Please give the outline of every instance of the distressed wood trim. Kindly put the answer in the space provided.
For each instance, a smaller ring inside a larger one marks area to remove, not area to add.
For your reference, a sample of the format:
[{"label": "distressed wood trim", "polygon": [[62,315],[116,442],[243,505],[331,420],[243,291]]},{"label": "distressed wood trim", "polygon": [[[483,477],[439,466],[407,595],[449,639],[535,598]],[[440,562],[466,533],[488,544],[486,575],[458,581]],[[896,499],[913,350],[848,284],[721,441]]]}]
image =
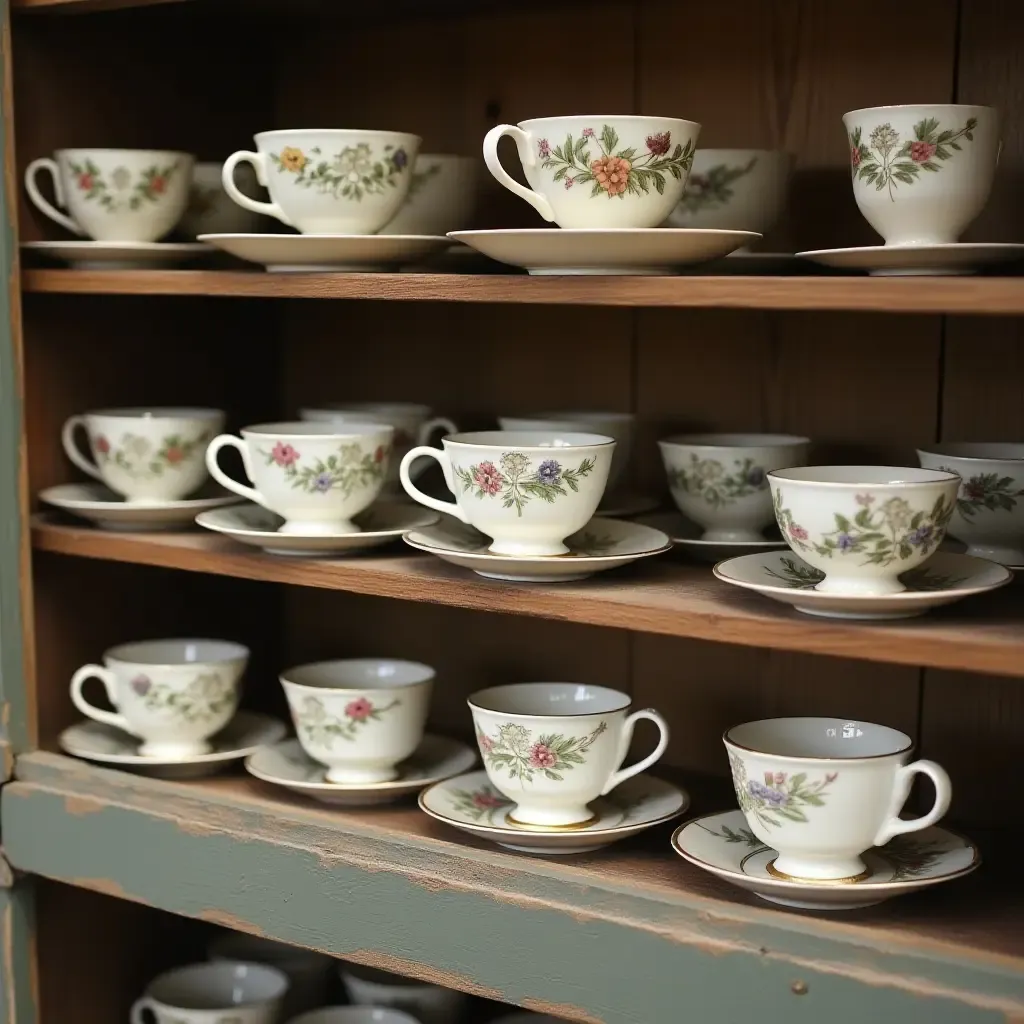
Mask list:
[{"label": "distressed wood trim", "polygon": [[39,1004],[37,978],[34,968],[35,947],[34,942],[35,929],[32,886],[30,880],[21,880],[15,887],[0,889],[0,1019],[5,1024],[37,1024]]}]

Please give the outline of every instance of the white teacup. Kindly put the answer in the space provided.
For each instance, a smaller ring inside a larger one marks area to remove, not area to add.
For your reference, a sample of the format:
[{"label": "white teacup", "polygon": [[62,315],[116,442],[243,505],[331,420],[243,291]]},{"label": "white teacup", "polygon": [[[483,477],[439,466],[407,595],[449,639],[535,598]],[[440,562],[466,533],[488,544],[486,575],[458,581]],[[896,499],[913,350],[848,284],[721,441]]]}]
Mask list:
[{"label": "white teacup", "polygon": [[890,246],[919,246],[954,243],[985,206],[991,189],[1001,145],[999,111],[990,107],[956,104],[877,106],[847,112],[843,118],[849,142],[854,196],[862,215]]},{"label": "white teacup", "polygon": [[[54,159],[46,157],[31,161],[25,172],[25,185],[32,203],[50,218],[75,234],[106,242],[154,242],[175,228],[186,207],[194,157],[189,154],[175,151],[104,149],[68,149],[56,151]],[[46,170],[52,177],[56,204],[69,212],[64,213],[48,201],[39,190],[35,178],[40,170]]]},{"label": "white teacup", "polygon": [[174,969],[158,976],[148,985],[145,994],[132,1005],[130,1017],[131,1024],[218,1024],[276,1024],[288,983],[287,977],[275,968],[259,964],[223,962],[195,964]]},{"label": "white teacup", "polygon": [[[104,665],[90,664],[75,671],[70,684],[70,696],[77,709],[90,718],[118,728],[142,740],[140,755],[167,758],[185,758],[209,752],[211,748],[207,740],[229,723],[238,706],[242,676],[249,658],[248,648],[230,641],[198,639],[170,639],[133,642],[117,646],[104,653]],[[101,709],[88,702],[82,692],[84,682],[91,678],[99,678],[116,713]]]},{"label": "white teacup", "polygon": [[375,1006],[353,1006],[341,1005],[322,1007],[304,1014],[287,1022],[287,1024],[422,1024],[419,1020],[397,1009]]},{"label": "white teacup", "polygon": [[773,512],[767,476],[771,470],[806,464],[809,438],[789,435],[751,434],[689,434],[658,441],[672,497],[679,510],[688,518],[704,528],[703,540],[738,542],[763,540],[763,530],[772,522]]},{"label": "white teacup", "polygon": [[[371,505],[377,497],[386,478],[393,428],[380,423],[347,423],[341,426],[303,422],[287,422],[256,425],[242,429],[241,438],[225,434],[217,436],[207,448],[206,461],[211,475],[226,488],[282,516],[286,520],[278,532],[288,534],[330,536],[361,531],[351,518]],[[218,465],[218,452],[225,447],[235,447],[241,454],[244,470],[255,486],[249,487],[230,478]]]},{"label": "white teacup", "polygon": [[[259,215],[241,207],[229,197],[222,185],[222,162],[203,162],[194,164],[187,206],[178,224],[179,233],[189,238],[208,233],[257,233],[265,223]],[[254,167],[242,164],[235,170],[235,179],[241,186],[243,192],[251,196],[260,191]]]},{"label": "white teacup", "polygon": [[[779,853],[767,870],[776,877],[825,882],[856,882],[866,871],[860,855],[871,847],[882,846],[897,835],[919,831],[940,821],[951,801],[951,780],[937,763],[925,759],[906,764],[914,744],[907,735],[885,726],[824,718],[786,718],[753,722],[728,729],[724,735],[737,799],[754,836]],[[914,774],[925,774],[933,781],[937,795],[932,810],[922,817],[906,821],[899,816],[911,788]]]},{"label": "white teacup", "polygon": [[445,235],[450,231],[465,229],[470,227],[478,199],[481,164],[479,158],[439,154],[420,154],[416,159],[412,180],[406,198],[396,215],[381,230],[381,234]]},{"label": "white teacup", "polygon": [[[629,713],[630,696],[605,687],[574,683],[523,683],[494,687],[477,692],[468,699],[485,768],[492,785],[516,804],[507,819],[515,824],[552,827],[587,824],[597,816],[588,804],[654,764],[663,754],[669,739],[668,725],[653,708]],[[649,719],[659,727],[660,737],[654,752],[628,768],[620,768],[627,754],[637,720]]]},{"label": "white teacup", "polygon": [[967,554],[989,559],[1006,565],[1024,566],[1024,443],[958,443],[937,443],[917,452],[923,468],[954,472],[961,477],[956,509],[949,523],[949,535],[967,544]]},{"label": "white teacup", "polygon": [[299,740],[308,756],[327,767],[326,781],[344,784],[364,784],[390,781],[398,777],[397,765],[416,750],[422,739],[435,673],[429,666],[414,662],[391,659],[362,658],[314,663],[291,668],[280,676]]},{"label": "white teacup", "polygon": [[[564,539],[583,527],[593,516],[602,499],[616,442],[607,436],[569,431],[485,431],[455,434],[443,439],[444,450],[421,446],[411,449],[400,462],[401,483],[411,497],[428,507],[454,516],[492,538],[491,553],[515,556],[548,556],[568,553]],[[456,502],[439,501],[421,492],[412,482],[410,471],[415,460],[425,455],[435,459],[441,466],[447,485],[455,496]]]},{"label": "white teacup", "polygon": [[350,1001],[357,1006],[390,1008],[406,1012],[421,1024],[457,1024],[469,997],[463,992],[357,964],[343,963],[338,967],[343,984]]},{"label": "white teacup", "polygon": [[[210,441],[224,427],[225,413],[219,410],[195,408],[131,408],[102,410],[69,417],[62,429],[62,444],[70,460],[81,470],[123,496],[131,504],[181,500],[194,492],[207,480],[206,450]],[[87,459],[77,447],[75,431],[84,427],[94,462]]]},{"label": "white teacup", "polygon": [[[305,234],[374,234],[396,214],[408,194],[421,139],[414,135],[399,132],[334,129],[330,130],[288,130],[264,132],[255,136],[257,151],[237,151],[228,158],[223,167],[222,180],[226,193],[243,208],[273,217]],[[243,160],[253,164],[260,184],[268,188],[271,202],[256,201],[239,190],[234,180],[234,168]]]},{"label": "white teacup", "polygon": [[[543,218],[565,228],[648,228],[660,226],[679,202],[689,173],[700,125],[692,121],[648,116],[581,115],[532,119],[514,125],[502,124],[488,131],[482,150],[488,169],[501,184],[535,208]],[[530,188],[523,187],[502,168],[498,155],[498,142],[504,134],[513,137]]]}]

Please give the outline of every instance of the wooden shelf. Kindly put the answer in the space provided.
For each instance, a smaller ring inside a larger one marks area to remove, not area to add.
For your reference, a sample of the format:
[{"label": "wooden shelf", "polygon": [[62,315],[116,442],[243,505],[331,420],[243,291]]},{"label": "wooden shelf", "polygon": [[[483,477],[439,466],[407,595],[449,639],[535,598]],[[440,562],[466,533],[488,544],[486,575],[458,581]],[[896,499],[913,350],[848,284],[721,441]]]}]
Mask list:
[{"label": "wooden shelf", "polygon": [[33,518],[32,547],[41,551],[372,595],[743,645],[840,656],[849,658],[1024,677],[1024,601],[1017,586],[909,621],[876,624],[812,618],[715,579],[708,567],[683,564],[668,556],[576,584],[528,585],[490,581],[426,555],[402,553],[401,547],[380,555],[341,560],[286,559],[256,552],[217,535],[202,533],[122,534],[62,523],[47,513]]},{"label": "wooden shelf", "polygon": [[824,276],[741,277],[736,276],[624,277],[531,277],[527,275],[268,273],[253,271],[181,270],[101,271],[29,269],[22,272],[23,289],[28,292],[78,294],[125,294],[245,297],[590,305],[629,307],[734,308],[777,310],[840,310],[997,315],[1024,314],[1024,278],[948,277],[881,278]]}]

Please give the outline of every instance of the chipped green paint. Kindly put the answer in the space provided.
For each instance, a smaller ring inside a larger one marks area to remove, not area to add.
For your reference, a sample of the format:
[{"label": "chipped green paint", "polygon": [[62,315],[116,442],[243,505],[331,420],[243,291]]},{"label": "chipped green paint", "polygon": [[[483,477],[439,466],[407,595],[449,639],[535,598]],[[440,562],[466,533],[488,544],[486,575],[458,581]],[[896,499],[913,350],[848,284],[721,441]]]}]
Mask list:
[{"label": "chipped green paint", "polygon": [[5,1024],[36,1024],[36,993],[34,989],[35,974],[31,962],[33,946],[31,940],[34,929],[32,886],[29,879],[20,879],[14,887],[0,890],[0,1020]]}]

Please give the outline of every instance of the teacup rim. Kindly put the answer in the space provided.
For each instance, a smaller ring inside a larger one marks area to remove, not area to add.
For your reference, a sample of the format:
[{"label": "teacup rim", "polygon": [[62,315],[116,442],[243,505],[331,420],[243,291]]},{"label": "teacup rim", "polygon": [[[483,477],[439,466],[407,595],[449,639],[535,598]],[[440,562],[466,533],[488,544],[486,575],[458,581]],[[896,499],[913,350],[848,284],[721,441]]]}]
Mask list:
[{"label": "teacup rim", "polygon": [[[1024,462],[1024,442],[996,441],[952,441],[935,443],[927,447],[919,447],[917,451],[918,455],[927,455],[973,462]],[[995,448],[1001,446],[1018,449],[1019,455],[971,455],[959,454],[951,449],[962,448]]]},{"label": "teacup rim", "polygon": [[671,122],[700,130],[702,124],[685,118],[670,116],[639,114],[612,114],[602,113],[594,114],[570,113],[572,114],[554,115],[526,119],[516,123],[518,127],[525,129],[529,126],[534,126],[539,124],[571,120],[594,121],[623,121],[646,122],[654,121],[665,122]]},{"label": "teacup rim", "polygon": [[[123,642],[107,649],[102,656],[105,662],[123,665],[143,665],[150,669],[163,668],[177,668],[207,664],[225,664],[251,657],[251,651],[247,646],[236,641],[205,637],[166,637]],[[233,652],[219,656],[203,658],[195,661],[143,661],[137,656],[129,657],[122,654],[126,649],[156,644],[200,644],[219,645]]]},{"label": "teacup rim", "polygon": [[322,1020],[341,1023],[346,1022],[365,1024],[372,1020],[376,1024],[418,1024],[418,1018],[410,1015],[403,1010],[392,1006],[376,1006],[350,1003],[320,1006],[306,1011],[289,1019],[288,1024],[301,1024]]},{"label": "teacup rim", "polygon": [[316,413],[335,415],[351,412],[369,413],[375,408],[392,411],[401,410],[408,414],[421,414],[425,416],[432,416],[432,406],[425,403],[399,401],[391,402],[356,401],[344,404],[306,405],[299,408],[300,421],[308,422],[302,418],[303,414]]},{"label": "teacup rim", "polygon": [[[961,478],[956,473],[917,467],[907,467],[855,465],[848,466],[836,464],[826,465],[792,467],[770,470],[766,475],[769,479],[781,483],[829,488],[844,488],[897,487],[905,489],[920,489],[946,483],[959,482]],[[891,471],[894,475],[906,472],[932,474],[929,478],[918,480],[904,480],[894,479],[889,481],[877,480],[873,481],[861,480],[821,480],[795,475],[801,473],[833,469],[852,470]]]},{"label": "teacup rim", "polygon": [[[568,718],[579,719],[602,716],[627,711],[632,704],[630,695],[616,689],[599,684],[584,684],[568,681],[535,681],[504,684],[498,684],[478,690],[468,696],[465,700],[470,709],[513,719],[545,719]],[[601,690],[625,699],[617,706],[598,711],[580,712],[567,712],[555,714],[542,714],[522,712],[516,712],[485,706],[479,702],[483,695],[512,688],[552,686],[552,685],[571,686],[583,685],[595,690]]]},{"label": "teacup rim", "polygon": [[873,112],[888,111],[901,112],[925,108],[932,109],[957,109],[961,110],[974,109],[987,110],[999,114],[1000,108],[987,104],[977,104],[942,102],[936,103],[920,103],[890,104],[853,109],[842,114],[844,119]]},{"label": "teacup rim", "polygon": [[344,430],[327,423],[321,424],[316,421],[281,421],[256,424],[241,428],[239,432],[243,438],[277,438],[286,437],[291,440],[322,440],[326,438],[354,436],[361,436],[372,433],[389,432],[393,434],[395,428],[387,423],[366,421],[351,421],[345,424]]},{"label": "teacup rim", "polygon": [[211,407],[191,406],[136,406],[138,407],[104,408],[87,411],[81,415],[88,417],[101,417],[124,419],[140,419],[152,421],[180,419],[226,419],[226,411]]},{"label": "teacup rim", "polygon": [[397,131],[392,129],[346,128],[306,128],[302,129],[280,129],[268,130],[257,133],[252,137],[258,145],[262,139],[285,136],[334,135],[364,135],[389,136],[398,139],[413,139],[418,143],[422,142],[422,137],[412,132]]},{"label": "teacup rim", "polygon": [[[853,756],[838,756],[799,754],[782,754],[758,747],[754,747],[738,742],[730,737],[730,733],[743,728],[769,723],[792,722],[817,722],[834,720],[823,716],[790,716],[782,718],[760,719],[736,724],[724,730],[722,736],[723,743],[729,748],[769,757],[774,760],[804,763],[823,761],[849,763],[884,759],[911,753],[915,748],[915,741],[907,734],[890,726],[879,726],[879,723],[862,723],[884,728],[902,738],[905,742],[900,748],[877,754],[864,754]],[[844,721],[839,718],[834,721]]]},{"label": "teacup rim", "polygon": [[604,418],[624,422],[637,420],[637,413],[628,411],[616,411],[610,410],[602,411],[594,409],[578,410],[560,411],[546,410],[538,412],[513,414],[502,413],[497,416],[497,420],[552,421],[560,421],[570,422],[575,419],[594,418]]},{"label": "teacup rim", "polygon": [[[368,657],[327,659],[295,665],[281,671],[278,676],[280,684],[316,692],[337,694],[378,692],[400,690],[409,690],[432,683],[436,678],[436,669],[422,662],[399,658],[366,656]],[[330,666],[349,665],[374,662],[400,665],[419,672],[421,677],[402,682],[395,681],[388,682],[376,681],[363,685],[329,685],[298,681],[290,676],[300,671],[321,669]]]},{"label": "teacup rim", "polygon": [[[172,1010],[188,1010],[199,1013],[221,1012],[244,1007],[259,1006],[282,998],[290,986],[287,974],[282,970],[271,965],[253,961],[231,960],[211,961],[207,960],[181,965],[162,972],[154,977],[146,986],[145,995],[157,1005]],[[183,1007],[167,1001],[152,991],[162,984],[170,984],[180,976],[214,971],[218,973],[242,966],[250,969],[255,968],[257,972],[266,976],[266,980],[276,983],[278,987],[274,993],[264,997],[231,1004],[223,1007]]]},{"label": "teacup rim", "polygon": [[[565,437],[588,438],[557,446],[543,443],[543,439],[551,437],[552,431],[502,430],[488,430],[461,432],[447,435],[441,440],[445,446],[454,445],[470,448],[499,448],[519,450],[534,450],[546,453],[577,448],[614,446],[617,439],[597,433],[577,431],[565,431]],[[522,440],[517,441],[509,439],[502,440],[502,435],[517,435],[521,438],[533,435],[537,443],[532,444]],[[479,438],[491,435],[495,440],[486,441],[482,440],[473,441],[461,439],[473,437]]]},{"label": "teacup rim", "polygon": [[769,433],[711,432],[696,432],[692,433],[675,434],[658,441],[659,446],[679,446],[691,448],[720,449],[766,447],[788,447],[807,444],[812,443],[809,437],[797,435]]},{"label": "teacup rim", "polygon": [[94,147],[80,146],[60,148],[54,151],[56,155],[79,153],[103,154],[105,155],[125,153],[142,154],[158,154],[190,158],[195,162],[195,154],[186,151],[127,147]]}]

